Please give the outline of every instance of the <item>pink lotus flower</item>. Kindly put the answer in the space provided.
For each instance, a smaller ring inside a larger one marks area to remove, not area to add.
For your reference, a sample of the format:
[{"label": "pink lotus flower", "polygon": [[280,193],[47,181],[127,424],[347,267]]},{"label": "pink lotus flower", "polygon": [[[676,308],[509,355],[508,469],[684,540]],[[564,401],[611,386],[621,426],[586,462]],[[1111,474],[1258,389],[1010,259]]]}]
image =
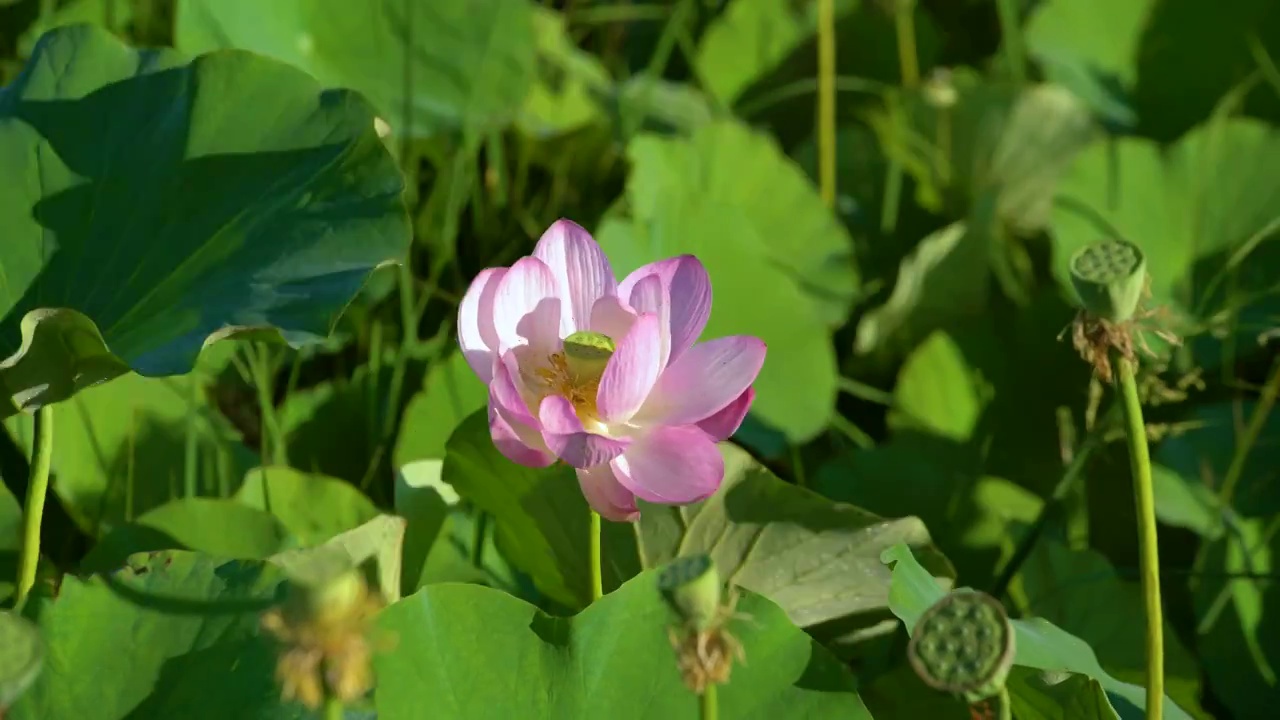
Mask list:
[{"label": "pink lotus flower", "polygon": [[459,309],[459,341],[469,365],[489,387],[489,420],[493,443],[507,458],[525,466],[544,467],[560,459],[576,469],[583,494],[598,514],[611,520],[630,521],[638,517],[636,497],[655,503],[679,505],[699,501],[713,494],[724,478],[723,459],[715,443],[728,438],[740,426],[754,398],[753,383],[765,360],[766,343],[752,336],[732,336],[696,343],[710,315],[711,289],[707,271],[694,256],[684,255],[642,266],[618,284],[605,254],[587,231],[564,218],[545,231],[532,254],[507,267],[481,271],[468,290]]}]

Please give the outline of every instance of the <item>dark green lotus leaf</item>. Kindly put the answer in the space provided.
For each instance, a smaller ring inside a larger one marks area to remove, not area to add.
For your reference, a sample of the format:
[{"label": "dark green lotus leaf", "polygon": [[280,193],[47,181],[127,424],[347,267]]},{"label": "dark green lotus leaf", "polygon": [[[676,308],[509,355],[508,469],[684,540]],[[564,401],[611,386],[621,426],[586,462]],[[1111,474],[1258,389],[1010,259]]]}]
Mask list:
[{"label": "dark green lotus leaf", "polygon": [[410,239],[401,175],[374,130],[374,115],[366,100],[348,90],[323,90],[310,76],[285,64],[243,51],[224,51],[193,58],[168,50],[134,50],[101,29],[76,24],[43,35],[21,75],[0,92],[0,269],[0,382],[4,392],[0,417],[67,399],[80,390],[132,371],[153,377],[189,372],[203,346],[215,339],[252,332],[298,344],[323,336],[375,266],[400,258]]}]

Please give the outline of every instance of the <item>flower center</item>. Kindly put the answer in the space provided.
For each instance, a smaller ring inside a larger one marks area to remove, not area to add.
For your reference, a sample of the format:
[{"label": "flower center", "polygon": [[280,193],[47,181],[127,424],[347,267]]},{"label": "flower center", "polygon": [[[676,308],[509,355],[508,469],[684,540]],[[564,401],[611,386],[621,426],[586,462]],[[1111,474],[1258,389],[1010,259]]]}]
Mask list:
[{"label": "flower center", "polygon": [[535,371],[548,393],[562,396],[569,400],[579,418],[585,424],[599,422],[596,401],[599,383],[609,359],[615,351],[615,343],[610,337],[601,333],[583,331],[574,333],[563,339],[563,351],[551,354],[547,365]]}]

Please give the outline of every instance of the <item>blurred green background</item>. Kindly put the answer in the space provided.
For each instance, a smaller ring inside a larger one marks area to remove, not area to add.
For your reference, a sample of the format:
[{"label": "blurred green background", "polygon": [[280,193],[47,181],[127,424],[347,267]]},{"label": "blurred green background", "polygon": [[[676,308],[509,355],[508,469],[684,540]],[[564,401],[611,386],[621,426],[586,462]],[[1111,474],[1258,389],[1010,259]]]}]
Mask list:
[{"label": "blurred green background", "polygon": [[[1073,250],[1107,236],[1136,241],[1148,255],[1152,306],[1184,343],[1172,348],[1153,338],[1143,388],[1154,446],[1166,610],[1168,693],[1196,718],[1271,718],[1280,699],[1280,590],[1271,558],[1280,548],[1280,422],[1271,416],[1280,375],[1269,333],[1278,325],[1280,277],[1280,2],[1266,0],[835,0],[834,134],[819,133],[817,3],[806,0],[0,0],[0,81],[12,81],[44,30],[76,22],[97,23],[137,46],[173,46],[189,54],[234,47],[274,57],[369,98],[380,116],[379,133],[404,170],[415,241],[406,268],[378,270],[326,345],[298,352],[237,342],[214,345],[191,375],[157,380],[128,375],[60,406],[54,490],[45,521],[45,551],[63,571],[113,559],[110,535],[176,499],[253,497],[251,467],[272,464],[327,477],[334,500],[297,500],[334,509],[327,528],[347,528],[397,504],[399,468],[439,468],[448,438],[488,397],[457,352],[453,329],[459,299],[481,268],[512,264],[556,217],[570,217],[595,233],[620,275],[656,258],[695,252],[708,267],[716,296],[706,337],[749,332],[770,344],[754,410],[734,440],[782,479],[886,517],[919,516],[966,586],[991,589],[1037,516],[1045,530],[1007,589],[1014,614],[1040,615],[1089,642],[1111,675],[1139,683],[1143,665],[1135,532],[1126,453],[1104,392],[1064,335],[1076,313],[1063,268]],[[550,607],[518,562],[471,563],[479,517],[467,502],[447,520],[420,580],[479,579]],[[0,534],[0,578],[11,578],[31,421],[12,417],[0,443]],[[820,173],[826,155],[832,162],[835,198],[824,203]],[[207,516],[213,545],[232,543]]]}]

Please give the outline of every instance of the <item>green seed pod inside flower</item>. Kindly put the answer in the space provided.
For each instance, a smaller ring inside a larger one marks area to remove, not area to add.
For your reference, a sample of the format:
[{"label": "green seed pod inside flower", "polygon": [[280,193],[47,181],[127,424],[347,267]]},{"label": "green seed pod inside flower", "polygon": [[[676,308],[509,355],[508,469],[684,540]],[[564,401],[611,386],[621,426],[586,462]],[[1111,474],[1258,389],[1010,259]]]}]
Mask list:
[{"label": "green seed pod inside flower", "polygon": [[667,603],[687,624],[700,631],[707,630],[713,625],[720,608],[722,585],[717,569],[709,556],[704,554],[676,558],[659,574],[658,587]]},{"label": "green seed pod inside flower", "polygon": [[1092,315],[1113,322],[1122,322],[1130,319],[1136,311],[1144,288],[1146,269],[1145,255],[1135,244],[1121,240],[1108,240],[1089,245],[1076,252],[1069,261],[1072,283],[1086,310]]},{"label": "green seed pod inside flower", "polygon": [[908,658],[914,670],[924,682],[932,688],[958,696],[971,703],[993,696],[1002,688],[1012,665],[1014,654],[1014,631],[1000,602],[985,593],[969,589],[959,589],[949,593],[932,606],[920,617],[908,646]]},{"label": "green seed pod inside flower", "polygon": [[580,330],[566,337],[563,342],[565,359],[570,370],[576,377],[599,377],[616,349],[613,339],[601,333]]},{"label": "green seed pod inside flower", "polygon": [[20,695],[34,682],[42,667],[44,652],[42,640],[34,624],[14,613],[0,611],[0,713],[15,702]]}]

